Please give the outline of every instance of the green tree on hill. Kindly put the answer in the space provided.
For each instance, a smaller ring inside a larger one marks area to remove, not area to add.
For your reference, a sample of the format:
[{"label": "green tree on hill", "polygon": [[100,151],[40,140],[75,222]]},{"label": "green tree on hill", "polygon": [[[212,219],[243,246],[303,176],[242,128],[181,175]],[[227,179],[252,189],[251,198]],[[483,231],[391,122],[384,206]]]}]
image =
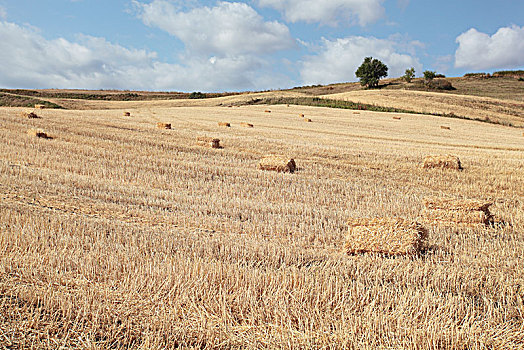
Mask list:
[{"label": "green tree on hill", "polygon": [[355,74],[360,80],[361,85],[370,88],[378,87],[380,78],[388,76],[388,67],[384,63],[377,59],[373,59],[372,57],[366,57],[361,65],[357,70]]}]

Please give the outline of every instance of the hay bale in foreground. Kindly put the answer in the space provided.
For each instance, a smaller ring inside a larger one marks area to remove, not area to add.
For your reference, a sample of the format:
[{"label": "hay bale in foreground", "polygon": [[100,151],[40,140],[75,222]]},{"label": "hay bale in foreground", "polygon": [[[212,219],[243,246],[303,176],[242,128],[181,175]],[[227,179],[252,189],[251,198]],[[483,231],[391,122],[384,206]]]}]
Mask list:
[{"label": "hay bale in foreground", "polygon": [[28,112],[22,112],[20,115],[25,118],[31,119],[35,119],[40,118],[36,113],[32,112],[26,113]]},{"label": "hay bale in foreground", "polygon": [[360,219],[353,219],[348,221],[349,231],[346,237],[345,248],[348,254],[353,254],[370,252],[391,255],[414,255],[420,252],[424,247],[427,240],[428,231],[419,223],[399,218],[362,218]]},{"label": "hay bale in foreground", "polygon": [[123,112],[123,116],[131,116],[131,113],[129,112]]},{"label": "hay bale in foreground", "polygon": [[243,122],[240,123],[240,124],[242,127],[253,128],[254,126],[254,125],[249,123]]},{"label": "hay bale in foreground", "polygon": [[198,137],[197,140],[197,144],[201,146],[204,146],[217,149],[222,148],[220,145],[220,139],[216,138],[206,137]]},{"label": "hay bale in foreground", "polygon": [[218,122],[218,126],[225,127],[231,127],[230,123],[226,122]]},{"label": "hay bale in foreground", "polygon": [[455,156],[449,155],[441,155],[437,156],[426,156],[423,163],[423,168],[426,169],[435,168],[450,169],[461,170],[463,169],[459,158]]},{"label": "hay bale in foreground", "polygon": [[259,169],[272,171],[293,173],[296,169],[296,164],[294,160],[283,156],[271,155],[267,156],[260,160],[259,165]]},{"label": "hay bale in foreground", "polygon": [[157,124],[157,128],[166,129],[171,129],[172,127],[170,123],[168,123],[158,122]]},{"label": "hay bale in foreground", "polygon": [[35,104],[34,108],[37,109],[44,109],[45,107],[45,105],[43,104]]},{"label": "hay bale in foreground", "polygon": [[447,126],[440,126],[441,129],[447,130],[451,130],[451,128]]},{"label": "hay bale in foreground", "polygon": [[42,130],[38,129],[29,129],[27,132],[28,135],[33,137],[42,138],[46,139],[50,137]]}]

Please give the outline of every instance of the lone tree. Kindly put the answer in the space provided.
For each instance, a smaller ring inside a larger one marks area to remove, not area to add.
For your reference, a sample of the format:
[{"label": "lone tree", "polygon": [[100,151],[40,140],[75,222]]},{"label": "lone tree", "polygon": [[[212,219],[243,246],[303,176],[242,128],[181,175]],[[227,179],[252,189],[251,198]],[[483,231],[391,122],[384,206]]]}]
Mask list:
[{"label": "lone tree", "polygon": [[388,67],[378,59],[374,59],[371,57],[366,57],[361,65],[357,70],[355,74],[360,80],[361,85],[370,88],[378,87],[379,82],[380,78],[387,76],[388,72]]},{"label": "lone tree", "polygon": [[426,82],[429,82],[433,80],[437,75],[438,74],[434,71],[431,71],[427,70],[423,72],[424,78]]},{"label": "lone tree", "polygon": [[415,68],[413,67],[409,68],[411,69],[406,69],[405,74],[402,78],[408,83],[410,83],[415,76]]}]

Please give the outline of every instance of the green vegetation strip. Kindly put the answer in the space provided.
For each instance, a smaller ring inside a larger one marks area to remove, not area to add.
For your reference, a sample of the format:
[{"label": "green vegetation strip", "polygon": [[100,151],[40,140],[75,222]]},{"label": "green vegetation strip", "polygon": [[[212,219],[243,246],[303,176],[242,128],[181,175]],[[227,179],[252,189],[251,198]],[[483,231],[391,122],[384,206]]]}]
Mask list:
[{"label": "green vegetation strip", "polygon": [[47,101],[36,99],[30,97],[24,96],[19,96],[10,94],[0,93],[0,107],[25,107],[34,108],[35,104],[39,104],[43,105],[47,108],[58,109],[62,109],[63,107],[57,104]]},{"label": "green vegetation strip", "polygon": [[315,97],[274,97],[276,98],[255,99],[242,103],[250,105],[259,104],[272,105],[287,104],[334,108],[356,110],[364,110],[378,112],[400,113],[411,114],[430,115],[442,117],[476,121],[513,127],[518,127],[508,122],[501,122],[492,120],[488,118],[479,118],[460,116],[453,113],[427,113],[397,108],[380,106],[372,104],[366,104],[349,101],[326,99]]}]

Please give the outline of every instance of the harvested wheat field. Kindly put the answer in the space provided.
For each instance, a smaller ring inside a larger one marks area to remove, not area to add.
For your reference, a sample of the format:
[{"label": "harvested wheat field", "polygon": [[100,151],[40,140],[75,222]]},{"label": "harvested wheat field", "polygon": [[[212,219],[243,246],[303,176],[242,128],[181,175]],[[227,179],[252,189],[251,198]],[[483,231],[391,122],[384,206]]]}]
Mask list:
[{"label": "harvested wheat field", "polygon": [[[521,129],[472,121],[402,113],[402,122],[393,119],[397,114],[285,105],[257,105],[232,108],[201,106],[174,107],[169,101],[128,105],[96,100],[97,109],[88,109],[92,102],[76,110],[39,109],[42,119],[19,118],[23,108],[0,108],[0,345],[6,348],[229,348],[459,349],[523,349],[524,341],[524,146]],[[347,255],[348,220],[378,217],[418,221],[427,196],[492,201],[491,213],[502,216],[509,224],[501,228],[429,226],[424,250],[419,250],[420,231],[414,226],[404,225],[406,245],[420,251],[416,254],[392,256],[359,250]],[[466,165],[463,171],[424,169],[419,164],[427,154],[454,154]],[[291,155],[300,169],[294,174],[259,170],[259,160],[269,154]],[[221,151],[199,145],[197,140],[211,136],[227,145]],[[26,129],[44,129],[53,136],[52,142],[26,135]],[[257,128],[216,128],[225,119],[233,125],[252,122]],[[160,121],[174,125],[170,133],[151,126]],[[296,115],[315,115],[310,125]],[[132,110],[133,118],[125,117],[118,109]],[[452,129],[443,133],[439,126],[444,123]]]}]

